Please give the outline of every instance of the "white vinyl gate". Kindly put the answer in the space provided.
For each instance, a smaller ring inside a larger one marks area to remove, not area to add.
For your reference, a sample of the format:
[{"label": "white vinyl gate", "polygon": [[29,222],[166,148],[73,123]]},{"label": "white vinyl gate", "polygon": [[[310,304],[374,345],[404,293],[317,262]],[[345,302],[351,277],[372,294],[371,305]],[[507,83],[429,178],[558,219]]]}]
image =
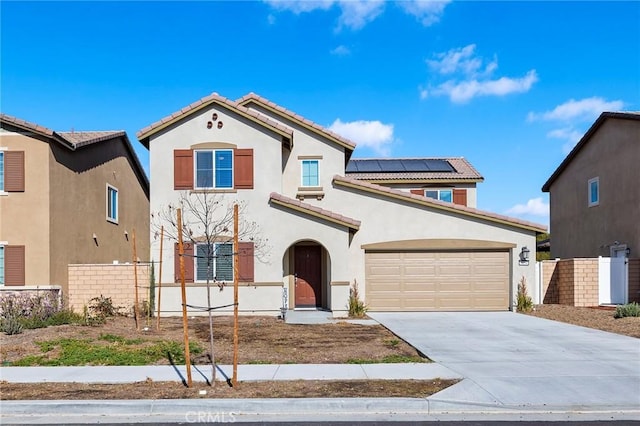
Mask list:
[{"label": "white vinyl gate", "polygon": [[599,257],[599,304],[625,304],[628,300],[628,261],[626,257],[613,257],[611,258]]}]

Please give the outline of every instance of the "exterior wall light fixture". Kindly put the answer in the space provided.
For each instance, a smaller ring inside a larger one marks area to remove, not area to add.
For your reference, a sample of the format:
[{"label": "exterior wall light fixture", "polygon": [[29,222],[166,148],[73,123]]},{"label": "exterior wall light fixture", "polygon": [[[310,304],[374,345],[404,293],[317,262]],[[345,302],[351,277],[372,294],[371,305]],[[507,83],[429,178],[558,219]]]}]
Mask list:
[{"label": "exterior wall light fixture", "polygon": [[524,246],[521,251],[519,255],[519,263],[522,265],[528,265],[529,263],[529,258],[530,250],[525,246]]}]

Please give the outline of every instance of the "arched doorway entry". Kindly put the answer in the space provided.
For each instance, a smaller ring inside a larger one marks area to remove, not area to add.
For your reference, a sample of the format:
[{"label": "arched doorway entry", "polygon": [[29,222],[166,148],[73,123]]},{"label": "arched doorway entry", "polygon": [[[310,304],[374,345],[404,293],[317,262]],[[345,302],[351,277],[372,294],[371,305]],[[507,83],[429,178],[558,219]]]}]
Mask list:
[{"label": "arched doorway entry", "polygon": [[289,278],[289,309],[295,308],[300,309],[312,309],[327,308],[330,295],[327,283],[329,278],[329,259],[326,249],[320,244],[314,241],[307,240],[297,242],[289,247],[283,259],[285,273]]}]

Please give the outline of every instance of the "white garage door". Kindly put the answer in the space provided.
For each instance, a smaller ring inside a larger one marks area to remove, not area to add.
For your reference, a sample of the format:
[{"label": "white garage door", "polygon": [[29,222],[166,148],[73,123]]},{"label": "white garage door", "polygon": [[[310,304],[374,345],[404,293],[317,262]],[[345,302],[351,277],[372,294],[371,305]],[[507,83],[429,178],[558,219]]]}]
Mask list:
[{"label": "white garage door", "polygon": [[371,311],[476,311],[509,310],[509,251],[450,251],[446,252],[420,251],[366,252],[366,280],[365,299]]}]

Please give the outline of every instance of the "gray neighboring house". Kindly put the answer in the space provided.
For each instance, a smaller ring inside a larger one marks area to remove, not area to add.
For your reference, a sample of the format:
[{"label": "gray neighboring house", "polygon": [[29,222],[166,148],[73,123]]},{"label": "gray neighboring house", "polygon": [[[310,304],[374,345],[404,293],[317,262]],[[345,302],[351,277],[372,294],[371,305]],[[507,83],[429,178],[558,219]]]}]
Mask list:
[{"label": "gray neighboring house", "polygon": [[543,186],[542,191],[550,193],[551,252],[553,258],[567,258],[608,256],[615,257],[640,257],[640,112],[603,112]]}]

